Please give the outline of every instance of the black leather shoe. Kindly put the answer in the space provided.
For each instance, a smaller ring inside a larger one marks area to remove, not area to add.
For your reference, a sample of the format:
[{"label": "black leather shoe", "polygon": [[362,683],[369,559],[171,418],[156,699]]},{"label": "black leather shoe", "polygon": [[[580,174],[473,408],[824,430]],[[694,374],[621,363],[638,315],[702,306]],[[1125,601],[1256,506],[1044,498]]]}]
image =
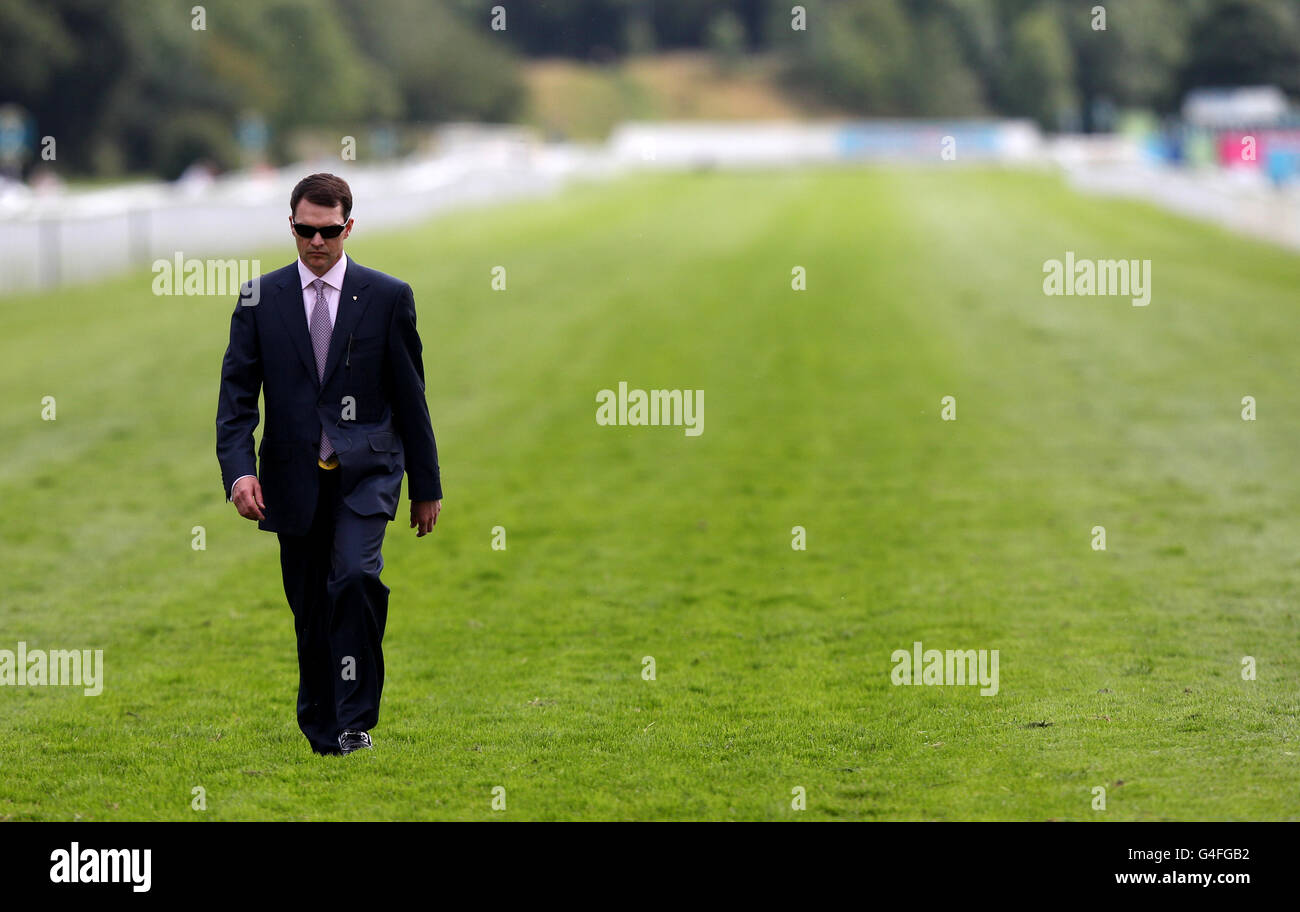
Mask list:
[{"label": "black leather shoe", "polygon": [[371,749],[373,745],[369,734],[364,731],[345,730],[338,737],[340,750],[345,755],[360,749]]}]

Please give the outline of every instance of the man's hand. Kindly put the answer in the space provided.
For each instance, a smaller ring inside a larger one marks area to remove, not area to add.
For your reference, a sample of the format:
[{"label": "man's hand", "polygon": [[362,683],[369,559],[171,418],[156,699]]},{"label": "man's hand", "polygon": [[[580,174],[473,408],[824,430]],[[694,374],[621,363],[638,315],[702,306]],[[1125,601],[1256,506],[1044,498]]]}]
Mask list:
[{"label": "man's hand", "polygon": [[410,508],[410,528],[418,528],[417,537],[422,537],[430,532],[436,523],[438,515],[441,509],[441,500],[434,501],[412,501]]},{"label": "man's hand", "polygon": [[250,475],[239,480],[235,485],[231,500],[235,505],[240,515],[251,520],[261,520],[265,518],[264,511],[265,506],[259,481],[255,476]]}]

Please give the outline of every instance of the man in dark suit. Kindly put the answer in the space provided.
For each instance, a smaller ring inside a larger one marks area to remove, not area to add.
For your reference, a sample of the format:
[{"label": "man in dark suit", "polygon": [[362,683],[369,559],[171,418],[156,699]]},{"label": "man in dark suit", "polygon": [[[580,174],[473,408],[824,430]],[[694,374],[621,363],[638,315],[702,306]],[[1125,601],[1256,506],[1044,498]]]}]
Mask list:
[{"label": "man in dark suit", "polygon": [[[407,475],[411,527],[423,538],[436,524],[442,496],[436,446],[425,397],[425,383],[412,289],[408,284],[349,259],[342,248],[353,227],[351,188],[334,174],[313,174],[300,181],[292,192],[290,223],[300,256],[295,263],[261,277],[243,288],[232,317],[229,344],[224,356],[216,428],[223,488],[242,516],[279,535],[284,589],[295,620],[300,678],[297,712],[300,728],[318,754],[343,754],[373,746],[369,732],[377,723],[385,668],[381,648],[390,591],[380,580],[382,543],[387,523],[397,517],[403,472]],[[264,391],[266,419],[257,463],[253,458],[259,391]]]}]

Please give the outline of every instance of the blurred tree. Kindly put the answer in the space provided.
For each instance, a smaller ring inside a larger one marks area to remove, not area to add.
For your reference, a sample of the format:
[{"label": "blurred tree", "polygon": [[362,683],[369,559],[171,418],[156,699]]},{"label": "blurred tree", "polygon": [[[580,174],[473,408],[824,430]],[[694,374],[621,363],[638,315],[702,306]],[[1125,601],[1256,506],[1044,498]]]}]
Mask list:
[{"label": "blurred tree", "polygon": [[1004,113],[1035,118],[1044,128],[1054,129],[1065,115],[1078,109],[1079,100],[1074,85],[1074,58],[1056,7],[1044,4],[1028,8],[1014,23],[1010,35],[1006,64],[1001,75],[1001,96],[1005,104]]},{"label": "blurred tree", "polygon": [[1189,42],[1190,53],[1179,82],[1182,91],[1209,86],[1277,85],[1292,96],[1300,94],[1300,14],[1295,3],[1272,0],[1219,0],[1193,23]]},{"label": "blurred tree", "polygon": [[629,7],[627,23],[624,32],[624,47],[627,53],[633,55],[644,55],[654,52],[657,46],[656,36],[651,12],[652,0],[637,0]]},{"label": "blurred tree", "polygon": [[5,0],[0,6],[0,86],[9,101],[17,101],[29,107],[46,91],[56,71],[71,62],[76,53],[75,42],[55,10],[42,0]]},{"label": "blurred tree", "polygon": [[733,71],[739,64],[744,54],[747,42],[744,24],[736,14],[729,10],[723,10],[716,15],[709,25],[708,44],[723,71]]},{"label": "blurred tree", "polygon": [[165,0],[136,0],[129,4],[108,4],[94,0],[3,0],[0,4],[0,101],[15,101],[35,113],[38,132],[59,138],[60,165],[68,170],[108,173],[149,169],[173,178],[197,157],[228,167],[237,164],[236,123],[243,112],[256,112],[270,127],[273,157],[283,158],[286,131],[299,126],[338,128],[340,137],[374,123],[395,119],[434,120],[457,118],[509,120],[522,106],[523,91],[506,44],[458,21],[449,4],[402,0],[249,0],[209,7],[204,29],[193,29],[190,9]]},{"label": "blurred tree", "polygon": [[805,88],[814,90],[830,101],[860,114],[893,115],[906,113],[910,67],[911,26],[896,0],[810,0],[803,4],[807,13],[807,30],[792,30],[790,12],[781,9],[769,20],[772,40],[789,55],[789,78]]},{"label": "blurred tree", "polygon": [[121,77],[126,48],[124,30],[127,17],[122,8],[90,2],[67,1],[41,4],[39,12],[32,10],[37,4],[24,2],[0,4],[5,28],[0,31],[5,52],[0,68],[0,100],[16,100],[33,113],[38,135],[53,135],[58,143],[58,167],[72,171],[95,170],[97,163],[120,164],[123,156],[102,138],[109,127],[107,107],[113,90]]},{"label": "blurred tree", "polygon": [[240,164],[239,149],[226,120],[199,112],[192,112],[169,119],[160,125],[156,135],[152,137],[152,158],[155,168],[166,177],[175,179],[196,161],[207,160],[220,169],[234,168]]},{"label": "blurred tree", "polygon": [[905,83],[904,106],[909,112],[924,116],[965,116],[985,113],[984,92],[982,82],[970,65],[947,11],[937,10],[916,22],[912,37],[910,79]]},{"label": "blurred tree", "polygon": [[[774,51],[784,63],[787,82],[805,95],[869,116],[952,116],[987,112],[1032,117],[1051,128],[1068,112],[1105,113],[1118,106],[1176,110],[1188,88],[1272,83],[1300,97],[1300,0],[812,0],[559,0],[507,5],[508,29],[490,29],[492,0],[253,0],[207,5],[206,29],[191,28],[191,6],[166,0],[0,0],[0,104],[14,102],[33,115],[36,133],[58,139],[59,170],[104,173],[151,170],[174,176],[193,155],[228,166],[238,160],[234,137],[240,119],[252,113],[269,127],[272,160],[283,160],[285,133],[300,126],[355,135],[378,123],[464,119],[503,121],[518,117],[527,105],[517,54],[595,57],[682,47],[712,48],[733,64],[748,51]],[[1107,8],[1107,30],[1091,27],[1095,4]],[[806,29],[791,29],[794,5],[806,8]]]},{"label": "blurred tree", "polygon": [[949,23],[953,33],[962,50],[963,57],[975,77],[980,83],[986,102],[995,102],[997,93],[996,76],[1004,61],[1006,34],[1003,18],[996,4],[990,0],[949,0],[940,7],[940,12]]},{"label": "blurred tree", "polygon": [[[522,110],[525,100],[523,85],[505,34],[490,31],[486,7],[483,18],[475,24],[459,18],[449,4],[424,0],[338,0],[346,24],[364,54],[385,77],[397,99],[396,110],[389,109],[385,115],[418,121],[468,120],[509,121]],[[513,6],[508,8],[507,33],[521,26]]]},{"label": "blurred tree", "polygon": [[382,117],[386,103],[391,109],[391,97],[383,94],[376,97],[375,73],[360,53],[356,36],[330,5],[311,0],[241,0],[239,4],[222,5],[209,14],[208,26],[215,41],[202,44],[206,64],[225,82],[231,83],[239,100],[263,112],[273,127],[283,128],[306,125],[352,125],[358,119],[370,116],[377,101]]},{"label": "blurred tree", "polygon": [[[1105,30],[1094,29],[1091,9],[1071,9],[1066,18],[1066,29],[1077,63],[1077,89],[1082,102],[1086,129],[1093,129],[1092,115],[1101,105],[1112,104],[1124,107],[1149,108],[1164,112],[1176,109],[1180,102],[1178,74],[1188,54],[1188,0],[1128,0],[1123,5],[1113,4],[1108,10]],[[1191,0],[1193,5],[1204,5],[1198,0]]]}]

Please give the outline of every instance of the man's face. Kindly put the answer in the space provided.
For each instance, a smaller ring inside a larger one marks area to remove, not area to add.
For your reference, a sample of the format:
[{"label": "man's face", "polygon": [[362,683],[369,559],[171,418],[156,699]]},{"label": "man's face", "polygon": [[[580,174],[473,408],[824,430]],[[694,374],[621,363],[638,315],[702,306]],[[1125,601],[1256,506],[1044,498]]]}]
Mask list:
[{"label": "man's face", "polygon": [[[341,258],[344,240],[349,236],[353,223],[353,219],[348,219],[344,230],[336,238],[326,239],[317,231],[310,239],[302,237],[291,227],[300,258],[313,274],[321,277]],[[345,224],[341,206],[327,207],[313,203],[304,198],[300,200],[290,222],[318,228]]]}]

